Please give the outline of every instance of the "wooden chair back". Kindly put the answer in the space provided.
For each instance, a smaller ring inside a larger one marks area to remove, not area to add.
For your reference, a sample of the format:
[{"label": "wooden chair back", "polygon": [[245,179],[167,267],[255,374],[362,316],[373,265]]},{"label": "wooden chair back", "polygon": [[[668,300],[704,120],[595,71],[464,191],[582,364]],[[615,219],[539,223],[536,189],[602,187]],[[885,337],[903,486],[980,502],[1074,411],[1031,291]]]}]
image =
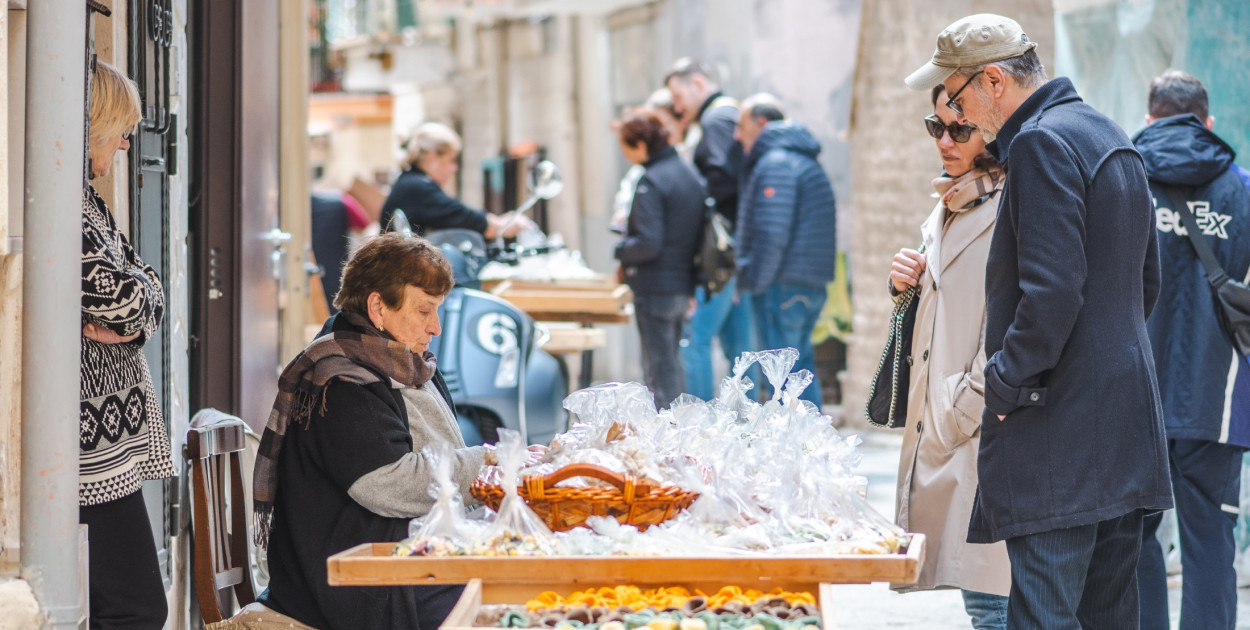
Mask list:
[{"label": "wooden chair back", "polygon": [[255,601],[248,552],[248,521],[242,457],[245,446],[245,426],[241,419],[233,418],[188,430],[184,454],[191,472],[193,555],[194,587],[204,623],[215,623],[231,616],[236,606],[243,607]]}]

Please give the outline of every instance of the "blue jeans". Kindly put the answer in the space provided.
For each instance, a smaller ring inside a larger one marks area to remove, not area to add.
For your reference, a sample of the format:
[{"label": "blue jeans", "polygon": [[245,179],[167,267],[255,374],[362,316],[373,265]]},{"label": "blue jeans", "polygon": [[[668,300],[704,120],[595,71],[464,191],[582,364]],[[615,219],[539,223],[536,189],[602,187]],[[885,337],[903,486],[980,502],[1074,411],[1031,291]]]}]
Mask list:
[{"label": "blue jeans", "polygon": [[682,294],[636,294],[634,296],[635,316],[641,340],[644,381],[653,394],[658,409],[666,408],[679,395],[685,391],[686,385],[685,373],[679,357],[679,347],[690,297]]},{"label": "blue jeans", "polygon": [[[734,360],[743,352],[756,350],[751,310],[745,299],[735,303],[737,278],[733,278],[720,292],[709,298],[701,287],[695,290],[696,310],[690,321],[687,337],[681,348],[681,360],[686,372],[687,392],[703,400],[711,400],[717,393],[717,384],[714,377],[711,356],[713,339],[719,337],[722,350],[732,370]],[[757,393],[762,385],[757,366],[747,373],[755,383]]]},{"label": "blue jeans", "polygon": [[[1233,565],[1235,550],[1233,531],[1238,514],[1242,454],[1244,450],[1239,447],[1207,441],[1186,439],[1169,439],[1169,458],[1180,538],[1180,546],[1183,570],[1180,630],[1232,630],[1236,624],[1237,610],[1236,574]],[[1141,629],[1146,630],[1170,628],[1166,570],[1163,551],[1155,534],[1163,517],[1161,512],[1145,517],[1138,575],[1141,597]]]},{"label": "blue jeans", "polygon": [[[807,369],[816,375],[815,359],[811,336],[827,297],[827,289],[788,284],[773,284],[764,293],[751,296],[758,333],[763,349],[776,349],[792,347],[799,351],[799,359],[792,370]],[[813,382],[801,394],[802,399],[810,401],[820,408],[822,400],[819,378],[814,378]]]},{"label": "blue jeans", "polygon": [[1008,597],[963,589],[961,593],[963,598],[965,610],[971,620],[973,630],[1005,630],[1007,621]]},{"label": "blue jeans", "polygon": [[1008,629],[1013,630],[1121,630],[1139,628],[1139,594],[1136,572],[1141,544],[1143,510],[1136,509],[1123,516],[1087,525],[1049,531],[1007,539],[1006,544],[1011,564],[1012,583],[1008,611]]}]

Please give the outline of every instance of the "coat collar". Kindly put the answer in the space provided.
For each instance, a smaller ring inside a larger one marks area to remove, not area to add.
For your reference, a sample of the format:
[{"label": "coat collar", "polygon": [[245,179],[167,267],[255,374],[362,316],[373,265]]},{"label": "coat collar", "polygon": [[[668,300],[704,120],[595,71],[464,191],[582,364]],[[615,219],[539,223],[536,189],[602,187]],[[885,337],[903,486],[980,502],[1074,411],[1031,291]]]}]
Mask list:
[{"label": "coat collar", "polygon": [[722,91],[717,90],[706,99],[698,111],[697,115],[695,116],[695,120],[700,120],[704,114],[712,105],[717,99],[722,97],[723,95]]},{"label": "coat collar", "polygon": [[1008,119],[1001,130],[996,135],[996,140],[988,145],[987,149],[1005,166],[1008,161],[1011,144],[1026,122],[1036,117],[1046,110],[1061,104],[1082,101],[1071,81],[1063,76],[1051,80],[1031,94]]},{"label": "coat collar", "polygon": [[[942,272],[951,266],[957,257],[982,235],[994,225],[998,210],[1000,195],[994,194],[975,207],[960,213],[951,221],[949,227],[944,227],[949,213],[940,200],[922,226],[923,240],[926,250],[926,256],[929,262],[928,271],[934,282],[940,282]],[[996,189],[1001,193],[1003,183],[1001,179]]]},{"label": "coat collar", "polygon": [[676,148],[671,145],[667,145],[652,156],[648,156],[648,160],[642,164],[646,168],[650,168],[660,161],[676,155]]}]

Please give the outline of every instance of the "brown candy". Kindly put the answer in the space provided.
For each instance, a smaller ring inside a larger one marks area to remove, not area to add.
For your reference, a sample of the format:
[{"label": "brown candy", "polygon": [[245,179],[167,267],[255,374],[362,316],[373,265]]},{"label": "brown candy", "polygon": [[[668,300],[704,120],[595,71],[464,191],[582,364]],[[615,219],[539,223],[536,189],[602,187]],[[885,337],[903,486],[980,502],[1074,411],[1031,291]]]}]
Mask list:
[{"label": "brown candy", "polygon": [[707,598],[702,596],[693,596],[685,603],[682,609],[686,614],[691,615],[706,610],[707,606]]}]

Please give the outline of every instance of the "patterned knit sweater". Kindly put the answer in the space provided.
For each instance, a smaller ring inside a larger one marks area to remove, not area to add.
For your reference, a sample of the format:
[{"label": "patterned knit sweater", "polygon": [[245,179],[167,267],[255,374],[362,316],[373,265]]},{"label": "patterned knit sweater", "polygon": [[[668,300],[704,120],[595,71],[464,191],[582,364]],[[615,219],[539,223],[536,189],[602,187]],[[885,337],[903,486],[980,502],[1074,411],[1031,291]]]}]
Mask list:
[{"label": "patterned knit sweater", "polygon": [[98,343],[83,336],[81,349],[79,505],[94,505],[122,498],[140,489],[144,480],[168,478],[174,474],[169,441],[142,346],[155,335],[165,305],[162,285],[155,271],[138,258],[125,236],[118,229],[110,210],[92,187],[88,186],[83,198],[82,324],[90,322],[123,336],[141,333],[134,341],[114,344]]}]

